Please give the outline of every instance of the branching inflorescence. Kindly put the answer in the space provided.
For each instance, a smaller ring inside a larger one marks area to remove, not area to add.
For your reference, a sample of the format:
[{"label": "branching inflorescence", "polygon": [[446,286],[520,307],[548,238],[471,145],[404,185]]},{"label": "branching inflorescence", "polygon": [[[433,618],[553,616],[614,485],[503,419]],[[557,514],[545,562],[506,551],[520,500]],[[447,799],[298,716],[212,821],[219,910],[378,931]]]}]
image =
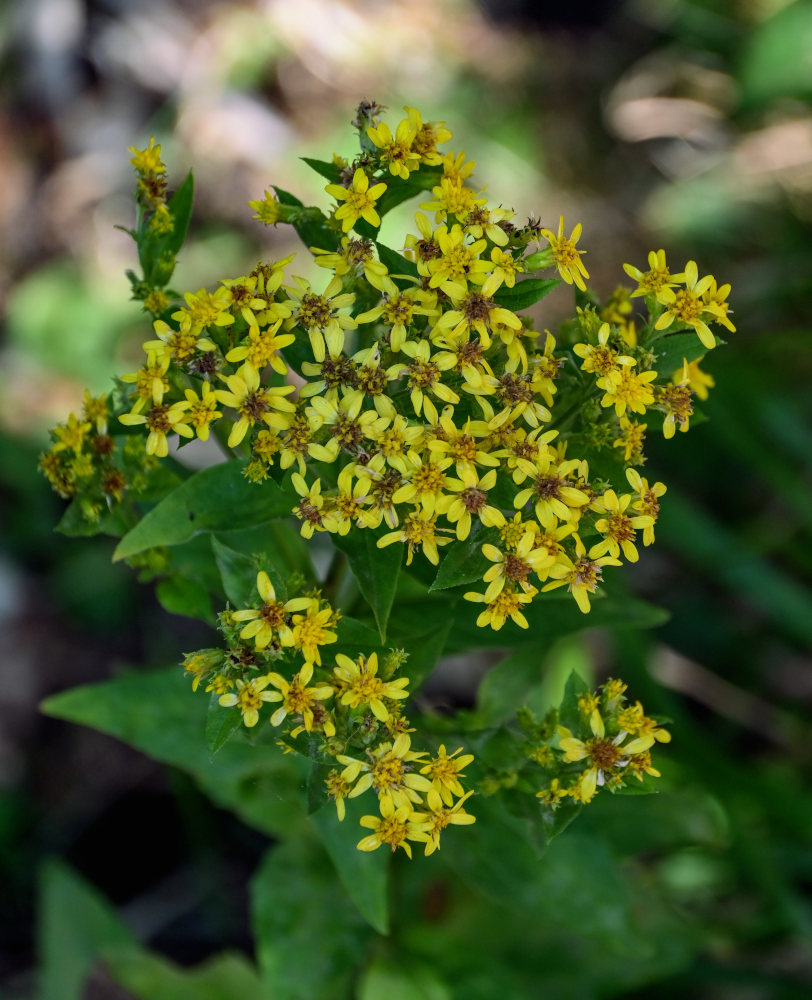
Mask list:
[{"label": "branching inflorescence", "polygon": [[[647,269],[623,265],[636,287],[619,287],[603,302],[587,288],[579,223],[567,236],[563,218],[553,231],[532,220],[517,226],[512,210],[491,204],[473,182],[474,162],[437,149],[452,138],[444,123],[426,121],[411,107],[392,133],[376,105],[363,104],[355,121],[361,148],[356,160],[308,161],[325,178],[333,206],[328,216],[278,188],[251,204],[260,223],[294,225],[327,275],[324,288],[292,273],[292,258],[257,265],[252,272],[179,297],[166,288],[189,219],[179,195],[169,203],[159,145],[132,151],[138,182],[138,240],[145,276],[131,281],[155,328],[140,369],[122,376],[115,393],[86,398],[82,415],[56,428],[40,467],[88,526],[129,500],[145,499],[174,440],[215,437],[259,492],[269,479],[290,489],[302,537],[371,532],[377,547],[404,546],[408,567],[416,557],[438,567],[449,544],[468,543],[484,565],[479,586],[464,593],[481,627],[500,631],[508,620],[526,630],[528,606],[546,592],[565,587],[585,615],[607,568],[638,560],[638,545],[650,546],[665,486],[641,476],[646,432],[660,422],[666,439],[688,430],[694,394],[703,399],[713,382],[697,365],[718,342],[713,328],[731,329],[726,286],[699,274],[694,261],[672,274],[661,250],[649,253]],[[325,786],[342,819],[346,800],[373,789],[380,811],[363,818],[362,850],[422,843],[430,854],[446,825],[473,823],[463,782],[473,756],[441,745],[435,755],[411,747],[412,728],[401,707],[409,694],[401,652],[330,655],[340,615],[320,591],[295,580],[272,580],[267,566],[256,575],[255,599],[218,616],[225,646],[188,654],[184,669],[252,728],[266,711],[288,751],[301,739],[318,740],[322,760],[332,762]],[[547,771],[539,797],[554,810],[565,799],[588,803],[600,786],[616,789],[632,779],[654,774],[650,748],[668,735],[636,705],[626,704],[621,682],[609,681],[595,693],[580,693],[574,731],[553,716],[538,724],[524,716],[527,758]],[[563,282],[575,287],[577,309],[556,333],[540,332],[525,311]],[[377,240],[382,215],[408,197],[425,198],[396,250]]]}]

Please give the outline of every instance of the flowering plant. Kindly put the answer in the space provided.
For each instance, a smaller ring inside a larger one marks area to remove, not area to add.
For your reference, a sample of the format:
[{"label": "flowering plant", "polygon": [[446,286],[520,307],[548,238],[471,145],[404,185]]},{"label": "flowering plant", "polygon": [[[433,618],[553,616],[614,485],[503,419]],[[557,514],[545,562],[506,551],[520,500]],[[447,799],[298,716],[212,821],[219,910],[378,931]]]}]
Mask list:
[{"label": "flowering plant", "polygon": [[[261,224],[293,226],[325,274],[324,286],[296,275],[291,256],[182,297],[168,287],[193,209],[191,174],[169,199],[160,145],[131,150],[138,181],[135,239],[142,274],[130,273],[133,295],[153,319],[141,366],[55,429],[40,466],[55,490],[70,502],[59,527],[70,535],[104,532],[121,537],[114,554],[154,580],[165,608],[215,624],[221,638],[182,660],[193,690],[211,695],[199,737],[211,759],[190,768],[206,788],[256,826],[281,836],[309,822],[322,839],[354,901],[375,926],[385,927],[386,869],[380,847],[433,854],[448,826],[462,826],[448,850],[489,851],[477,828],[502,822],[506,838],[520,825],[539,851],[602,789],[617,793],[651,789],[653,745],[671,737],[614,678],[592,691],[573,673],[561,703],[536,714],[527,706],[551,642],[588,624],[652,625],[660,612],[611,588],[611,571],[652,543],[664,485],[642,477],[645,435],[659,425],[666,438],[688,430],[694,394],[704,399],[712,382],[697,363],[720,342],[713,328],[731,329],[726,286],[700,274],[694,261],[672,274],[661,250],[649,254],[647,270],[624,264],[635,287],[619,287],[603,300],[587,286],[580,226],[546,228],[533,218],[518,226],[510,209],[489,203],[464,152],[439,151],[453,137],[443,122],[428,122],[412,107],[392,132],[378,105],[363,103],[354,122],[361,148],[354,160],[306,161],[326,182],[327,212],[277,187],[250,204]],[[405,711],[442,656],[508,647],[511,653],[485,676],[475,710],[442,717],[425,702],[418,713]],[[48,710],[121,734],[161,758],[160,739],[132,736],[133,678],[118,679],[131,693],[111,708],[111,688],[52,698]],[[555,332],[540,331],[527,311],[564,282],[575,289],[575,311]],[[382,241],[381,222],[390,211],[411,198],[423,199],[410,232]],[[183,447],[194,439],[220,447],[220,460],[195,473],[184,464]],[[236,765],[267,782],[270,805],[233,777]]]}]

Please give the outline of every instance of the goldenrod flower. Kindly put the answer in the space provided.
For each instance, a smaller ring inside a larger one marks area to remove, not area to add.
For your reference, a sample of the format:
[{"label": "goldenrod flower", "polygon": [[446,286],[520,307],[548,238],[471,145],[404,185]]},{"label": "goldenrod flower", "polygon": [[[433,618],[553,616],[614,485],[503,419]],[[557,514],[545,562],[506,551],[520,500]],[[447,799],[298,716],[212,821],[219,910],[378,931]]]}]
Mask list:
[{"label": "goldenrod flower", "polygon": [[304,610],[312,605],[312,599],[304,597],[295,598],[285,602],[278,601],[272,582],[265,570],[257,573],[256,588],[263,603],[257,608],[241,609],[231,612],[233,620],[237,622],[249,622],[241,630],[240,637],[244,639],[253,639],[257,650],[266,649],[274,640],[283,646],[293,646],[293,637],[289,624],[289,617],[292,612]]},{"label": "goldenrod flower", "polygon": [[275,691],[269,692],[264,690],[270,682],[270,676],[260,676],[247,681],[240,679],[236,681],[237,691],[220,695],[219,704],[224,707],[239,706],[242,713],[243,722],[246,727],[251,728],[257,724],[259,717],[259,711],[263,703],[278,700],[279,694]]},{"label": "goldenrod flower", "polygon": [[491,469],[480,478],[477,470],[471,466],[464,466],[458,474],[460,479],[448,479],[445,488],[457,495],[447,505],[445,514],[449,522],[456,525],[456,535],[459,540],[463,540],[469,536],[474,516],[486,527],[500,526],[505,523],[504,514],[496,507],[488,503],[488,491],[495,487],[497,479],[497,469]]},{"label": "goldenrod flower", "polygon": [[294,716],[302,715],[304,731],[311,732],[314,724],[314,710],[318,707],[317,703],[333,696],[333,688],[328,684],[318,684],[312,687],[307,686],[312,678],[314,670],[313,664],[307,661],[289,681],[280,674],[273,672],[267,675],[269,681],[279,692],[271,692],[275,697],[268,700],[281,700],[283,704],[271,715],[270,724],[278,727],[288,715]]},{"label": "goldenrod flower", "polygon": [[581,222],[577,224],[569,237],[564,237],[564,228],[563,217],[561,215],[557,235],[546,229],[542,229],[541,233],[549,242],[551,254],[561,277],[568,284],[575,284],[580,290],[585,291],[586,287],[583,279],[590,277],[581,260],[581,256],[585,251],[576,250],[576,245],[581,236],[582,228]]},{"label": "goldenrod flower", "polygon": [[134,154],[130,161],[139,174],[155,174],[160,175],[165,174],[166,168],[161,159],[161,144],[155,145],[155,138],[151,137],[147,147],[140,151],[137,147],[128,147],[128,151]]},{"label": "goldenrod flower", "polygon": [[403,677],[390,681],[385,681],[377,676],[378,668],[377,653],[373,652],[369,657],[360,656],[354,661],[342,653],[336,654],[336,665],[334,672],[341,690],[341,704],[354,708],[368,706],[371,712],[382,722],[387,722],[390,714],[383,699],[403,699],[408,697],[409,678]]},{"label": "goldenrod flower", "polygon": [[184,437],[190,438],[194,436],[194,430],[184,422],[184,410],[168,405],[153,406],[146,414],[131,412],[120,416],[118,421],[129,426],[145,424],[149,432],[146,445],[146,454],[163,458],[168,455],[168,443],[167,434],[174,432]]},{"label": "goldenrod flower", "polygon": [[590,557],[598,557],[606,553],[615,558],[619,557],[621,548],[626,559],[631,562],[637,562],[639,557],[635,544],[635,530],[653,528],[654,518],[647,515],[630,516],[625,513],[632,499],[630,494],[617,495],[614,490],[608,489],[596,502],[598,509],[606,511],[607,516],[600,518],[595,525],[596,530],[605,538],[590,549]]},{"label": "goldenrod flower", "polygon": [[369,187],[369,178],[362,168],[357,168],[354,173],[350,187],[334,184],[330,184],[325,187],[326,192],[343,203],[335,212],[335,217],[342,222],[342,229],[346,234],[360,218],[376,228],[380,226],[381,221],[374,204],[382,195],[388,186],[382,182]]},{"label": "goldenrod flower", "polygon": [[628,409],[634,412],[644,413],[647,407],[654,403],[654,392],[650,384],[657,376],[657,371],[637,372],[628,367],[621,366],[610,371],[596,382],[597,386],[605,391],[600,403],[604,407],[614,406],[617,416],[623,416]]},{"label": "goldenrod flower", "polygon": [[441,743],[436,757],[431,758],[429,762],[421,768],[420,773],[428,776],[431,780],[431,786],[446,806],[451,806],[453,802],[453,796],[463,796],[467,798],[459,779],[464,776],[462,772],[474,759],[474,755],[470,754],[458,755],[462,753],[462,746],[449,755],[446,751],[445,745]]},{"label": "goldenrod flower", "polygon": [[582,613],[587,614],[590,610],[590,594],[594,594],[602,577],[602,568],[607,565],[621,565],[620,560],[610,556],[595,558],[588,554],[580,538],[576,533],[576,557],[574,561],[564,553],[560,554],[559,561],[548,571],[552,581],[541,588],[545,592],[566,585]]},{"label": "goldenrod flower", "polygon": [[701,369],[700,364],[704,360],[704,356],[691,362],[684,360],[683,367],[675,371],[670,378],[673,384],[686,377],[686,384],[690,389],[701,401],[705,401],[709,395],[709,390],[716,385],[713,376]]},{"label": "goldenrod flower", "polygon": [[184,413],[184,418],[193,427],[198,438],[204,441],[208,440],[211,423],[222,417],[222,412],[217,410],[217,395],[208,382],[202,382],[202,395],[198,396],[194,389],[188,389],[184,390],[185,400],[172,404],[172,409]]},{"label": "goldenrod flower", "polygon": [[394,137],[387,123],[381,123],[367,128],[367,134],[377,148],[381,150],[380,159],[383,164],[387,165],[391,174],[407,179],[411,171],[419,168],[420,155],[411,149],[417,130],[407,118],[398,123]]},{"label": "goldenrod flower", "polygon": [[462,795],[455,804],[445,804],[434,788],[427,793],[428,813],[413,814],[415,818],[426,824],[428,837],[424,852],[427,857],[440,847],[440,837],[443,830],[449,825],[471,825],[477,820],[474,816],[466,812],[463,807],[466,800],[473,794],[472,790]]},{"label": "goldenrod flower", "polygon": [[428,825],[422,818],[422,814],[414,813],[410,804],[403,804],[396,809],[391,799],[385,799],[380,802],[381,817],[366,815],[360,819],[361,825],[375,832],[361,839],[357,845],[358,849],[367,852],[375,850],[383,844],[389,845],[393,852],[400,846],[411,859],[412,855],[409,841],[427,842],[428,838]]},{"label": "goldenrod flower", "polygon": [[351,317],[339,314],[338,310],[350,305],[356,300],[354,294],[341,292],[342,285],[339,277],[335,275],[321,295],[313,293],[310,283],[304,279],[294,276],[295,286],[286,286],[286,290],[298,304],[286,322],[286,329],[299,323],[309,335],[315,361],[323,362],[327,352],[334,356],[342,352],[344,341],[344,331],[356,327],[356,321]]},{"label": "goldenrod flower", "polygon": [[581,367],[584,371],[604,376],[614,371],[620,366],[630,367],[637,365],[635,359],[626,355],[618,355],[618,352],[608,345],[610,334],[610,323],[603,323],[598,332],[598,346],[582,343],[575,344],[572,352],[584,359]]},{"label": "goldenrod flower", "polygon": [[708,275],[699,280],[697,266],[693,260],[686,264],[684,275],[685,288],[680,289],[675,293],[669,288],[661,290],[657,296],[658,301],[667,307],[655,324],[655,330],[664,330],[674,322],[691,327],[696,331],[703,346],[710,350],[716,346],[716,339],[703,318],[703,313],[709,313],[709,318],[718,319],[726,314],[717,303],[706,303],[702,298],[714,282],[713,276]]},{"label": "goldenrod flower", "polygon": [[421,793],[427,793],[432,787],[431,781],[422,775],[414,773],[413,768],[427,756],[425,752],[411,750],[411,739],[408,733],[400,733],[392,744],[385,742],[367,753],[368,761],[360,761],[346,755],[338,755],[337,760],[347,765],[341,775],[350,783],[355,783],[349,797],[357,797],[370,788],[374,790],[382,804],[388,799],[395,807],[421,802]]},{"label": "goldenrod flower", "polygon": [[296,613],[292,619],[291,631],[292,635],[292,646],[296,649],[301,651],[307,661],[321,666],[320,646],[332,643],[337,641],[337,634],[328,627],[333,624],[333,612],[331,608],[327,607],[320,610],[315,602],[311,602],[304,615]]},{"label": "goldenrod flower", "polygon": [[421,508],[417,508],[405,517],[402,527],[381,537],[376,544],[380,549],[397,541],[407,544],[407,566],[411,564],[415,549],[420,546],[426,558],[435,566],[439,563],[438,546],[449,544],[453,540],[445,537],[438,537],[436,533],[436,516],[431,515]]},{"label": "goldenrod flower", "polygon": [[657,296],[661,293],[671,289],[685,279],[683,274],[671,275],[666,263],[665,251],[661,249],[657,251],[650,251],[648,255],[649,270],[644,272],[630,264],[623,264],[623,270],[638,283],[637,287],[630,293],[630,297],[649,295]]},{"label": "goldenrod flower", "polygon": [[530,626],[521,609],[523,605],[530,603],[538,590],[534,588],[523,590],[516,590],[511,587],[504,587],[492,601],[486,595],[473,592],[466,592],[463,599],[477,603],[486,603],[486,608],[478,617],[476,623],[479,628],[488,625],[496,631],[501,629],[508,618],[525,630]]},{"label": "goldenrod flower", "polygon": [[284,398],[295,390],[292,385],[260,388],[259,374],[255,368],[243,366],[238,374],[222,377],[229,390],[214,390],[217,400],[235,409],[239,416],[232,429],[227,442],[230,448],[236,447],[255,424],[260,421],[269,427],[283,430],[288,427],[290,420],[282,414],[295,412],[295,405]]}]

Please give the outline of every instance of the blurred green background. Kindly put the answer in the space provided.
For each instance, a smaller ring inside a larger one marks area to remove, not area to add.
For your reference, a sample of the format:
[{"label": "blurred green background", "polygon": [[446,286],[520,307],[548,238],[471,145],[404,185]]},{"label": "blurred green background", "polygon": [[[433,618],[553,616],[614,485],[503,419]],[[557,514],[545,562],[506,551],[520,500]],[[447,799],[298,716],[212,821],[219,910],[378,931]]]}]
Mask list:
[{"label": "blurred green background", "polygon": [[[621,674],[649,712],[671,716],[674,741],[662,752],[663,792],[654,798],[597,799],[550,853],[532,929],[413,864],[395,931],[399,954],[412,954],[422,985],[407,997],[699,998],[753,1000],[812,996],[812,812],[810,736],[812,619],[812,327],[812,4],[782,0],[657,0],[558,4],[461,0],[240,2],[17,0],[0,9],[0,300],[3,304],[0,376],[0,610],[6,647],[0,662],[0,918],[3,929],[0,986],[10,998],[78,995],[103,1000],[150,994],[123,991],[98,964],[84,993],[47,993],[54,983],[69,983],[89,944],[58,932],[76,911],[103,936],[110,915],[77,878],[93,883],[141,941],[181,966],[204,960],[223,947],[252,952],[247,884],[267,846],[264,838],[206,800],[188,778],[94,732],[43,718],[36,705],[47,694],[113,674],[126,664],[166,665],[207,640],[203,626],[169,617],[124,566],[110,564],[112,541],[67,539],[52,532],[62,508],[35,469],[49,426],[134,363],[149,329],[123,274],[135,259],[130,238],[113,226],[133,221],[128,146],[160,140],[174,184],[193,166],[198,190],[192,231],[173,285],[192,290],[298,248],[291,234],[252,224],[247,202],[275,182],[307,201],[320,198],[319,185],[297,158],[351,152],[353,108],[362,97],[387,104],[395,122],[404,103],[447,122],[494,200],[554,223],[582,221],[592,286],[606,295],[623,279],[621,266],[663,246],[674,266],[689,258],[732,288],[737,333],[703,365],[718,382],[690,434],[667,442],[649,435],[649,475],[668,483],[656,545],[626,577],[632,590],[672,612],[657,632],[617,635],[590,631],[550,651],[551,678],[575,665],[596,677]],[[658,948],[629,940],[623,912],[651,913]],[[363,1000],[386,995],[386,961],[359,980]],[[544,324],[552,328],[570,306],[567,288],[545,300]],[[475,680],[455,676],[440,698],[470,704]]]}]

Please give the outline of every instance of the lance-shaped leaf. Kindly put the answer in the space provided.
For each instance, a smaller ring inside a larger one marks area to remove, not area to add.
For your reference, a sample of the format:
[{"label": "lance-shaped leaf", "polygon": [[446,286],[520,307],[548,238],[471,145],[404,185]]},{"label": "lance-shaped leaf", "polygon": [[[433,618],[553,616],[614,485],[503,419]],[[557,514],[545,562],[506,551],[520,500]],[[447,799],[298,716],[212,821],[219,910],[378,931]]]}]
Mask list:
[{"label": "lance-shaped leaf", "polygon": [[457,586],[481,581],[484,573],[492,564],[482,553],[482,543],[490,540],[490,534],[478,523],[473,526],[467,539],[453,542],[445,551],[435,579],[429,588],[430,592],[448,589]]},{"label": "lance-shaped leaf", "polygon": [[[374,934],[356,912],[336,878],[328,859],[314,838],[301,838],[269,849],[251,884],[252,922],[258,961],[268,1000],[311,1000],[350,996],[352,983]],[[230,1000],[237,1000],[237,994],[223,994]],[[254,1000],[250,996],[240,995],[240,1000]]]},{"label": "lance-shaped leaf", "polygon": [[560,279],[545,279],[529,278],[518,282],[511,288],[504,285],[493,295],[494,301],[501,306],[515,312],[528,308],[543,298],[561,284]]},{"label": "lance-shaped leaf", "polygon": [[365,920],[381,934],[388,934],[389,918],[387,905],[390,849],[382,847],[372,853],[357,850],[357,844],[369,831],[360,825],[361,816],[368,813],[378,814],[378,804],[374,796],[363,796],[358,798],[345,800],[346,814],[344,821],[339,822],[335,806],[332,802],[310,816],[310,820],[331,859],[346,890]]},{"label": "lance-shaped leaf", "polygon": [[688,333],[677,333],[660,338],[652,344],[651,349],[656,358],[654,365],[660,376],[668,377],[682,369],[684,361],[693,362],[708,353],[707,349],[701,342],[694,332]]},{"label": "lance-shaped leaf", "polygon": [[174,267],[174,259],[181,248],[186,237],[192,213],[194,188],[193,176],[190,172],[167,204],[172,220],[172,228],[168,233],[158,234],[150,228],[150,219],[145,220],[141,230],[136,236],[140,263],[143,269],[145,281],[151,286],[162,287],[169,283]]},{"label": "lance-shaped leaf", "polygon": [[229,461],[197,472],[170,493],[124,536],[114,553],[114,560],[126,558],[152,547],[177,545],[204,531],[216,531],[252,526],[290,513],[298,497],[289,486],[280,486],[271,478],[258,485],[250,482],[243,476],[243,464],[235,461]]},{"label": "lance-shaped leaf", "polygon": [[355,529],[345,536],[333,535],[334,544],[347,556],[350,567],[364,598],[372,609],[382,642],[386,640],[387,626],[397,586],[404,549],[399,543],[378,549],[377,541],[383,534],[383,530]]}]

